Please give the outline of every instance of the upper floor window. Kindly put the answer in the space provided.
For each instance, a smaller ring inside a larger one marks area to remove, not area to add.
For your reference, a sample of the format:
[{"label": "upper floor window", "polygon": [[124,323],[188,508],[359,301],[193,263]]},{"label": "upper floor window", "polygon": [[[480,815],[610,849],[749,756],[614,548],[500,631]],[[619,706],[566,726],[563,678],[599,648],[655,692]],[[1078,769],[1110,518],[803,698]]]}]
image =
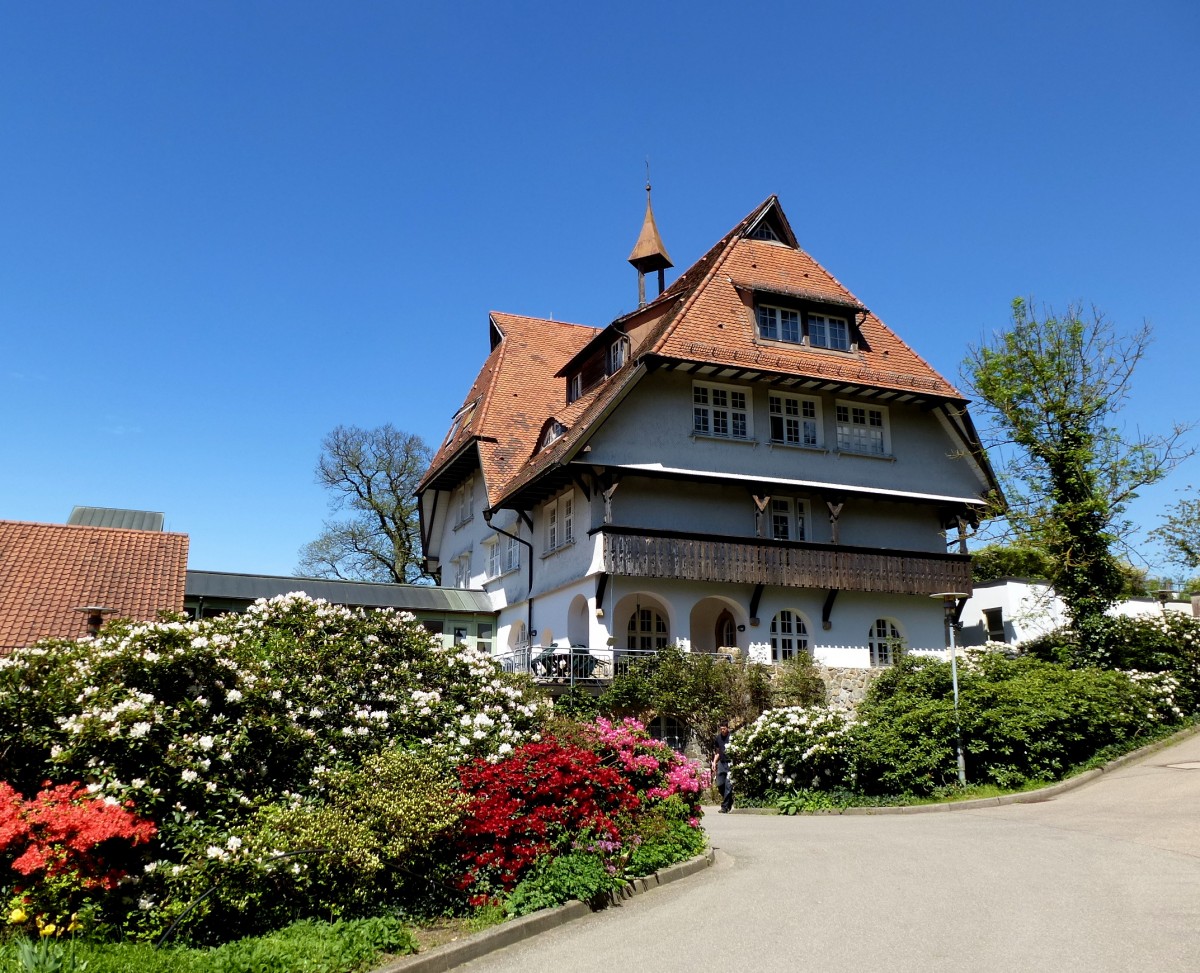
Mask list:
[{"label": "upper floor window", "polygon": [[552,420],[545,431],[539,448],[544,448],[550,445],[562,437],[566,432],[566,428],[556,420]]},{"label": "upper floor window", "polygon": [[579,399],[582,394],[582,376],[578,373],[571,376],[568,380],[567,402],[573,402]]},{"label": "upper floor window", "polygon": [[776,540],[807,540],[807,502],[787,497],[772,497],[770,505],[770,536]]},{"label": "upper floor window", "polygon": [[520,542],[514,537],[508,537],[502,560],[502,568],[504,572],[515,570],[520,567]]},{"label": "upper floor window", "polygon": [[759,303],[755,310],[759,339],[798,344],[807,344],[811,347],[845,351],[851,350],[853,345],[851,322],[846,318],[794,308]]},{"label": "upper floor window", "polygon": [[625,363],[628,357],[629,349],[629,338],[620,335],[608,349],[608,374],[613,374],[621,368]]},{"label": "upper floor window", "polygon": [[749,405],[749,397],[745,389],[704,383],[693,383],[693,432],[699,435],[749,440],[751,432]]},{"label": "upper floor window", "polygon": [[502,560],[501,556],[502,552],[499,535],[485,541],[486,561],[486,573],[488,578],[494,578],[499,576],[502,572],[501,564]]},{"label": "upper floor window", "polygon": [[784,394],[770,393],[769,398],[771,441],[784,444],[816,447],[820,445],[820,403],[815,399]]},{"label": "upper floor window", "polygon": [[573,513],[573,490],[547,503],[545,509],[546,544],[544,549],[549,553],[574,542]]},{"label": "upper floor window", "polygon": [[451,563],[453,568],[453,587],[464,589],[470,587],[471,557],[471,551],[466,551],[453,559]]},{"label": "upper floor window", "polygon": [[750,232],[749,237],[756,240],[779,243],[782,242],[779,236],[771,225],[766,220],[762,221]]},{"label": "upper floor window", "polygon": [[839,350],[850,350],[850,337],[849,324],[846,319],[817,314],[808,314],[808,322],[809,342],[811,346],[829,348]]},{"label": "upper floor window", "polygon": [[838,450],[884,456],[890,454],[890,436],[886,408],[861,406],[839,401],[836,405],[836,418]]},{"label": "upper floor window", "polygon": [[760,336],[764,339],[800,343],[802,339],[802,334],[799,311],[772,306],[760,305],[756,310]]},{"label": "upper floor window", "polygon": [[474,413],[477,404],[477,400],[468,404],[458,411],[453,418],[451,426],[443,445],[447,444],[453,441],[459,431],[469,425]]},{"label": "upper floor window", "polygon": [[455,492],[453,498],[453,507],[455,519],[454,525],[456,528],[471,520],[473,515],[473,479],[467,479]]}]

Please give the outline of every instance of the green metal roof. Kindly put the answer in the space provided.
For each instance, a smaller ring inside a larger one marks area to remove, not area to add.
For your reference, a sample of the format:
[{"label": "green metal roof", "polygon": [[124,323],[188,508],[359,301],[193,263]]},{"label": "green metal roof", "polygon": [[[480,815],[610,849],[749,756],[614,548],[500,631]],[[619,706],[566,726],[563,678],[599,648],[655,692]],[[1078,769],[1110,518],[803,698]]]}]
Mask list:
[{"label": "green metal roof", "polygon": [[153,531],[162,531],[164,526],[164,514],[159,512],[88,506],[74,506],[66,524],[85,526]]},{"label": "green metal roof", "polygon": [[314,598],[320,598],[332,603],[360,607],[388,607],[417,612],[477,613],[494,614],[489,597],[485,591],[438,587],[427,585],[407,585],[277,576],[270,576],[187,570],[185,597],[189,599],[196,597],[253,600],[301,591]]}]

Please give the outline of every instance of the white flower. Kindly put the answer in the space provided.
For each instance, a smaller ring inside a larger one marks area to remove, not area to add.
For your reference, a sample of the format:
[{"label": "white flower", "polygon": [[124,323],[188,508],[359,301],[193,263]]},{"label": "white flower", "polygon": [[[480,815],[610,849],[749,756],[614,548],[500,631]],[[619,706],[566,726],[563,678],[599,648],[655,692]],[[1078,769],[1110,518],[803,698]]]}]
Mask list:
[{"label": "white flower", "polygon": [[194,782],[198,777],[197,772],[189,768],[182,771],[181,778],[186,782]]},{"label": "white flower", "polygon": [[130,738],[140,738],[145,736],[151,731],[151,724],[143,721],[132,725],[129,732]]},{"label": "white flower", "polygon": [[232,689],[227,692],[227,701],[234,702],[241,700],[243,698],[243,694],[238,689]]},{"label": "white flower", "polygon": [[212,736],[204,735],[198,741],[198,745],[204,750],[210,750],[214,744],[214,739]]}]

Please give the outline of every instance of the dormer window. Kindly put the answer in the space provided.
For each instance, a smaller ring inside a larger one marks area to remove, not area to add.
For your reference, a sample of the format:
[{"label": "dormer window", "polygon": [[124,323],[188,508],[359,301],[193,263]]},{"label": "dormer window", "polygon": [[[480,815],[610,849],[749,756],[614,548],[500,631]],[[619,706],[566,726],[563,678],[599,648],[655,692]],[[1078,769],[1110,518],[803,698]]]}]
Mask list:
[{"label": "dormer window", "polygon": [[540,448],[545,448],[559,439],[565,434],[566,428],[556,420],[552,420],[544,432]]},{"label": "dormer window", "polygon": [[567,398],[568,404],[577,400],[582,396],[582,376],[577,373],[568,378]]},{"label": "dormer window", "polygon": [[760,336],[764,339],[800,343],[802,338],[800,315],[796,310],[764,305],[760,305],[756,310]]},{"label": "dormer window", "polygon": [[750,239],[769,242],[782,243],[782,241],[772,226],[764,220],[754,227],[749,235]]},{"label": "dormer window", "polygon": [[629,338],[620,335],[608,349],[607,371],[610,376],[618,371],[626,362],[629,352]]},{"label": "dormer window", "polygon": [[462,429],[469,425],[476,407],[478,401],[473,401],[458,411],[453,418],[451,426],[443,445],[451,443]]},{"label": "dormer window", "polygon": [[755,309],[758,338],[765,341],[773,341],[841,351],[854,351],[851,323],[847,318],[806,310],[801,307],[789,307],[767,304],[758,304]]},{"label": "dormer window", "polygon": [[809,343],[814,347],[821,347],[844,351],[850,349],[850,337],[849,324],[846,319],[817,314],[808,314],[808,323]]}]

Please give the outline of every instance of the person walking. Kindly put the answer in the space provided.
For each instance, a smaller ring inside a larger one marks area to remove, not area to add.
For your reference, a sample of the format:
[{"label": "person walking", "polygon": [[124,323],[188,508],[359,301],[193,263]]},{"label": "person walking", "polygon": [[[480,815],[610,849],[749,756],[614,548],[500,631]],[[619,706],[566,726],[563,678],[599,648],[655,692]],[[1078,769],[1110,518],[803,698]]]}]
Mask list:
[{"label": "person walking", "polygon": [[729,813],[733,806],[733,783],[730,771],[730,759],[727,749],[730,739],[730,733],[728,721],[723,719],[719,726],[719,731],[714,739],[712,765],[712,770],[718,791],[722,798],[720,813]]}]

